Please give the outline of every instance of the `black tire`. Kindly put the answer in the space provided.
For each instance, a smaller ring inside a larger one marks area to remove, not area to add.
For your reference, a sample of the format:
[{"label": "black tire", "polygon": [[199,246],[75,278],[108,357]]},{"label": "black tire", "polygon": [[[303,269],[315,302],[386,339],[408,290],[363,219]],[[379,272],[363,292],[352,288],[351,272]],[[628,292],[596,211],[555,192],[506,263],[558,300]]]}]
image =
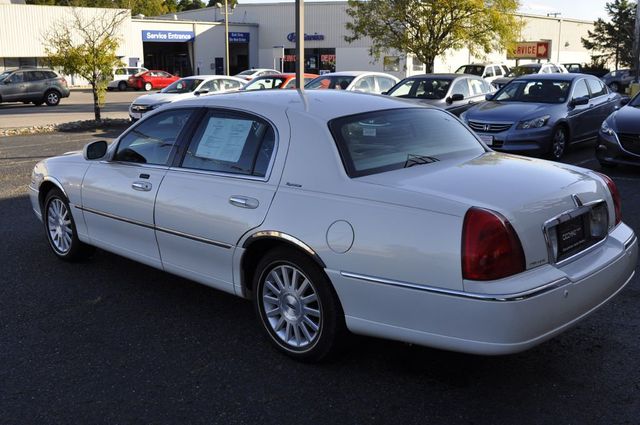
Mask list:
[{"label": "black tire", "polygon": [[[82,242],[78,239],[76,227],[68,200],[59,189],[55,188],[49,191],[46,196],[43,205],[42,213],[44,226],[49,246],[56,256],[62,260],[71,262],[81,260],[87,258],[95,252],[95,248]],[[66,232],[68,243],[68,248],[60,247],[60,243],[55,242],[55,240],[60,240]],[[70,229],[70,233],[63,230],[63,222]],[[61,206],[63,206],[62,213],[55,213],[59,211]]]},{"label": "black tire", "polygon": [[[328,359],[338,353],[347,332],[342,308],[331,283],[322,270],[312,259],[293,249],[282,247],[268,252],[260,261],[257,266],[253,284],[255,289],[254,305],[262,329],[278,350],[297,360],[309,362],[317,362]],[[284,279],[282,270],[294,270],[298,271],[297,279]],[[279,273],[284,282],[293,282],[291,286],[279,286],[271,273]],[[287,342],[299,337],[306,339],[306,345]],[[280,306],[268,311],[272,314],[267,315],[265,304]],[[279,289],[278,296],[271,288]],[[307,314],[306,311],[314,311],[318,314]],[[285,333],[284,337],[278,334],[279,330]],[[309,321],[316,325],[317,329],[310,325]],[[318,301],[303,301],[310,298]],[[266,299],[278,300],[272,303]],[[310,317],[317,317],[317,322]],[[300,283],[296,290],[296,282]],[[316,295],[315,299],[309,295]],[[277,310],[281,313],[272,313]]]},{"label": "black tire", "polygon": [[569,136],[566,127],[559,125],[554,130],[551,138],[549,150],[547,154],[548,158],[556,161],[560,160],[563,156],[568,150],[569,144]]},{"label": "black tire", "polygon": [[152,90],[153,87],[151,83],[150,82],[146,82],[143,87],[145,91],[149,91]]},{"label": "black tire", "polygon": [[48,106],[56,106],[59,104],[61,97],[60,93],[56,90],[50,90],[45,93],[44,97],[44,101],[47,105]]},{"label": "black tire", "polygon": [[120,81],[118,84],[118,90],[121,91],[125,91],[127,88],[127,83],[124,81]]},{"label": "black tire", "polygon": [[620,91],[620,87],[619,83],[615,82],[613,82],[609,84],[609,88],[614,92],[618,93]]}]

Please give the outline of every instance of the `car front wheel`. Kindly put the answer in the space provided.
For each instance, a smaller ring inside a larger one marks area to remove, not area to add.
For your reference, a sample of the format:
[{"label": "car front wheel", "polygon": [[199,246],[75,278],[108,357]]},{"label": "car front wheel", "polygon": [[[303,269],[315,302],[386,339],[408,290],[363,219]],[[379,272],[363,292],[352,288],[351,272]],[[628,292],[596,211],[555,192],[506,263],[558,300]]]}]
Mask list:
[{"label": "car front wheel", "polygon": [[150,82],[146,82],[144,85],[145,92],[146,91],[150,91],[152,88],[152,84]]},{"label": "car front wheel", "polygon": [[55,106],[59,104],[60,100],[60,95],[57,91],[53,90],[51,90],[46,93],[45,94],[44,100],[48,107],[49,106]]},{"label": "car front wheel", "polygon": [[125,91],[127,88],[127,83],[124,81],[122,81],[118,83],[118,87],[119,91]]},{"label": "car front wheel", "polygon": [[568,137],[567,132],[565,128],[559,125],[554,131],[552,136],[550,149],[548,155],[550,159],[556,160],[560,160],[566,151],[568,143]]},{"label": "car front wheel", "polygon": [[44,226],[50,247],[57,257],[66,261],[76,261],[87,257],[93,253],[95,248],[85,244],[78,239],[75,223],[70,208],[68,201],[62,192],[58,189],[51,189],[47,195],[44,202],[43,215]]},{"label": "car front wheel", "polygon": [[278,248],[266,254],[258,264],[255,276],[255,307],[262,327],[273,344],[281,351],[298,360],[307,361],[320,361],[337,352],[346,330],[342,308],[329,280],[319,266],[309,258],[295,250],[287,248]]}]

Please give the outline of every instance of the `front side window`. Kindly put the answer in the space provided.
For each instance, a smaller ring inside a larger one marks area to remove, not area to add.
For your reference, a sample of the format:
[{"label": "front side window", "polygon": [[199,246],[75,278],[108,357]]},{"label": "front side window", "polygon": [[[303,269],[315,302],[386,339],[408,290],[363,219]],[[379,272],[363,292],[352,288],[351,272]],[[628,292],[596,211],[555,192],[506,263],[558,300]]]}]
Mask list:
[{"label": "front side window", "polygon": [[502,70],[500,66],[496,66],[494,67],[496,76],[502,76],[503,74]]},{"label": "front side window", "polygon": [[127,73],[125,69],[123,68],[117,68],[115,72],[115,75],[126,75]]},{"label": "front side window", "polygon": [[489,66],[490,67],[486,67],[486,70],[485,77],[491,77],[495,76],[493,67]]},{"label": "front side window", "polygon": [[11,83],[22,83],[24,80],[23,72],[16,72],[10,77],[9,77],[8,81]]},{"label": "front side window", "polygon": [[589,92],[587,86],[587,85],[584,79],[582,79],[576,83],[573,94],[573,99],[577,99],[582,98],[584,97],[589,98]]},{"label": "front side window", "polygon": [[275,147],[275,133],[271,125],[259,118],[233,112],[209,111],[200,124],[189,146],[182,163],[183,168],[253,176],[265,177]]},{"label": "front side window", "polygon": [[120,141],[113,160],[116,161],[158,165],[168,165],[172,153],[178,138],[193,110],[189,109],[175,109],[159,113],[145,120],[128,132]]},{"label": "front side window", "polygon": [[466,78],[462,78],[455,82],[452,89],[451,93],[454,94],[462,94],[464,98],[468,98],[470,96],[468,84]]},{"label": "front side window", "polygon": [[242,87],[245,84],[238,81],[233,80],[229,79],[223,79],[225,80],[220,80],[221,82],[221,86],[222,86],[224,90],[227,90],[238,89]]},{"label": "front side window", "polygon": [[441,110],[416,108],[414,109],[400,109],[371,112],[334,119],[328,123],[338,147],[347,174],[351,177],[357,177],[420,165],[424,166],[464,152],[481,155],[485,150],[471,132],[457,120]]},{"label": "front side window", "polygon": [[411,90],[417,80],[406,80],[408,81],[401,82],[388,92],[388,95],[395,97],[411,97]]},{"label": "front side window", "polygon": [[602,82],[594,78],[591,78],[587,79],[589,87],[591,90],[592,97],[598,97],[607,94],[607,90]]},{"label": "front side window", "polygon": [[469,80],[469,84],[471,88],[471,95],[473,96],[477,96],[488,93],[490,89],[489,90],[489,86],[485,81],[476,79],[474,78],[470,78]]},{"label": "front side window", "polygon": [[355,83],[354,90],[355,91],[370,93],[375,91],[375,81],[373,76],[368,76],[360,79]]}]

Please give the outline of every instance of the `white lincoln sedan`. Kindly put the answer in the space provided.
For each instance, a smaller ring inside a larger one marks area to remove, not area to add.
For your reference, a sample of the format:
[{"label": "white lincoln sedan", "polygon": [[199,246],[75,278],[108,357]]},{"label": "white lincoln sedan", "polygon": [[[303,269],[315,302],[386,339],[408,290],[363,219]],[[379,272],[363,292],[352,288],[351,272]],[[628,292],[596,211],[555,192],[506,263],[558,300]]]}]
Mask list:
[{"label": "white lincoln sedan", "polygon": [[282,351],[298,359],[317,361],[335,353],[347,331],[469,353],[502,354],[523,351],[560,333],[617,295],[633,277],[637,259],[637,241],[633,231],[621,221],[620,197],[614,183],[606,176],[573,166],[493,152],[454,116],[440,109],[412,105],[391,98],[326,90],[253,92],[221,95],[173,103],[146,116],[109,145],[103,141],[90,142],[82,152],[47,159],[35,165],[30,186],[31,201],[54,254],[66,261],[88,256],[95,246],[253,301],[265,335]]}]

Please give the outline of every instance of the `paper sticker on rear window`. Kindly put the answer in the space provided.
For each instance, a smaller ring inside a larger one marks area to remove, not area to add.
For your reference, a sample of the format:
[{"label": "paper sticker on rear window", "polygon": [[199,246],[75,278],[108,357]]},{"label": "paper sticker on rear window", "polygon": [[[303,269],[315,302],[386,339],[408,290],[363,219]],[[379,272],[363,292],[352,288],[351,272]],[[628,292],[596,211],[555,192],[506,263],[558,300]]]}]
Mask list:
[{"label": "paper sticker on rear window", "polygon": [[196,156],[209,159],[230,162],[237,162],[241,155],[243,150],[249,133],[251,129],[252,121],[226,118],[221,118],[211,117],[209,121],[196,151]]}]

